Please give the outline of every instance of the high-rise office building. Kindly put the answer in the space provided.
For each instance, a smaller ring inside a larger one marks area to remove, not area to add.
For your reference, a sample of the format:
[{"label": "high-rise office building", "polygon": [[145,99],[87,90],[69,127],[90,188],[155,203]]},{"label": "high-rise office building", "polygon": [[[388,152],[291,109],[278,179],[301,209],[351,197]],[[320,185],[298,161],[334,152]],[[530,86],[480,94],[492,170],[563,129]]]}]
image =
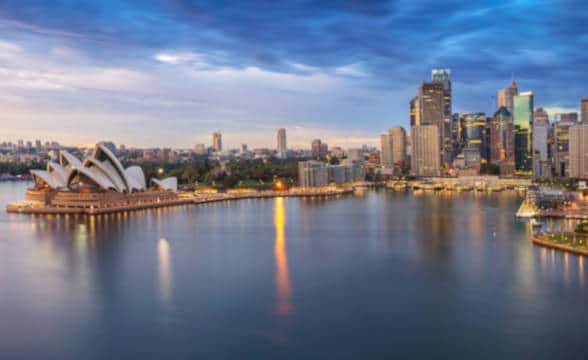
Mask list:
[{"label": "high-rise office building", "polygon": [[446,131],[450,133],[450,128],[445,128],[445,116],[444,112],[445,108],[445,91],[442,83],[432,83],[423,82],[419,89],[416,108],[418,112],[417,120],[414,126],[431,125],[437,126],[439,130],[438,133],[439,139],[437,143],[439,144],[438,154],[440,158],[440,162],[445,160],[445,150],[443,145],[445,141],[444,135]]},{"label": "high-rise office building", "polygon": [[452,104],[452,92],[451,73],[450,69],[432,69],[432,82],[435,83],[441,84],[443,88],[443,116],[442,125],[440,128],[441,141],[440,145],[442,148],[442,154],[441,162],[451,163],[453,159],[452,158],[453,153],[452,149],[453,145],[451,138]]},{"label": "high-rise office building", "polygon": [[390,133],[380,134],[380,143],[381,147],[380,156],[380,163],[383,168],[387,169],[391,169],[394,167],[393,152],[393,143],[392,136]]},{"label": "high-rise office building", "polygon": [[222,136],[220,132],[214,132],[212,135],[212,139],[213,147],[216,152],[218,152],[222,151]]},{"label": "high-rise office building", "polygon": [[440,166],[441,168],[439,153],[439,129],[437,125],[421,125],[419,126],[413,126],[411,129],[412,152],[411,159],[411,164],[412,172],[418,176],[438,176],[440,173]]},{"label": "high-rise office building", "polygon": [[504,106],[507,109],[509,113],[513,114],[513,102],[514,96],[518,95],[518,89],[516,84],[513,79],[507,88],[498,90],[497,105],[498,109],[499,108]]},{"label": "high-rise office building", "polygon": [[581,101],[581,120],[583,124],[588,124],[588,98],[583,98]]},{"label": "high-rise office building", "polygon": [[550,166],[548,146],[549,133],[550,127],[544,124],[540,123],[534,126],[533,131],[533,141],[534,155],[533,159],[534,163],[533,172],[535,177],[547,177],[551,175]]},{"label": "high-rise office building", "polygon": [[480,158],[488,159],[486,149],[487,145],[486,130],[487,126],[486,115],[483,113],[461,113],[459,120],[461,124],[461,143],[463,147],[468,149],[469,152],[476,150],[478,151]]},{"label": "high-rise office building", "polygon": [[533,92],[525,92],[513,97],[513,112],[514,138],[515,172],[523,174],[529,174],[532,172],[533,158],[532,132],[533,128],[534,101],[534,96]]},{"label": "high-rise office building", "polygon": [[554,143],[553,150],[555,176],[562,177],[567,177],[570,175],[569,170],[569,129],[576,124],[576,122],[566,121],[561,121],[555,123],[553,127],[553,139]]},{"label": "high-rise office building", "polygon": [[287,146],[286,134],[286,130],[285,128],[281,128],[277,130],[277,148],[278,156],[282,157],[282,158],[286,156]]},{"label": "high-rise office building", "polygon": [[390,169],[394,168],[401,169],[404,165],[406,158],[406,133],[403,127],[398,126],[389,129],[388,133],[382,134],[380,138],[381,142],[381,154],[380,159],[381,165],[385,168]]},{"label": "high-rise office building", "polygon": [[569,176],[575,178],[588,178],[588,124],[583,124],[581,125],[574,125],[569,128],[569,145],[570,167]]},{"label": "high-rise office building", "polygon": [[513,142],[513,130],[512,117],[505,106],[502,106],[495,112],[490,125],[489,148],[490,146],[490,160],[492,163],[496,163],[508,161],[510,162],[514,161]]},{"label": "high-rise office building", "polygon": [[420,117],[419,98],[418,96],[417,96],[410,100],[410,126],[416,126],[421,125]]},{"label": "high-rise office building", "polygon": [[389,133],[392,139],[392,157],[394,165],[402,169],[406,161],[406,133],[405,129],[399,126],[397,126],[390,129]]}]

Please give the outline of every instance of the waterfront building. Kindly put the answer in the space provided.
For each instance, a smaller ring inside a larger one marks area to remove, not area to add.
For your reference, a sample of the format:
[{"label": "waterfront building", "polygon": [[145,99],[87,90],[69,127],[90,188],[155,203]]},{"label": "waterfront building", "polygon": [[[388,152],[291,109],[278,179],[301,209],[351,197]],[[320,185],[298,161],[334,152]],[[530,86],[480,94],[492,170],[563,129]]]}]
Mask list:
[{"label": "waterfront building", "polygon": [[123,167],[119,160],[112,151],[108,148],[106,143],[98,143],[90,155],[82,161],[64,149],[59,152],[59,162],[48,162],[46,170],[30,170],[31,174],[35,183],[35,191],[40,195],[44,196],[51,192],[62,191],[69,193],[129,193],[146,191],[147,187],[143,170],[138,166]]},{"label": "waterfront building", "polygon": [[558,177],[569,177],[569,128],[577,124],[574,122],[569,122],[559,120],[561,121],[555,123],[553,127],[553,139],[554,143],[553,147],[554,167],[554,175]]},{"label": "waterfront building", "polygon": [[515,172],[522,174],[532,174],[533,154],[532,134],[533,126],[534,102],[534,96],[533,92],[525,92],[513,97],[513,114],[514,136],[514,144]]},{"label": "waterfront building", "polygon": [[588,124],[570,126],[569,131],[569,155],[570,167],[569,176],[575,178],[588,178]]},{"label": "waterfront building", "polygon": [[329,185],[328,184],[329,173],[326,164],[320,161],[310,160],[311,161],[298,162],[298,170],[299,186],[304,188],[311,187],[317,187]]},{"label": "waterfront building", "polygon": [[581,101],[581,120],[583,124],[588,124],[588,98],[583,98]]},{"label": "waterfront building", "polygon": [[453,154],[451,137],[452,101],[450,71],[447,69],[434,69],[432,72],[432,82],[423,82],[419,88],[417,96],[410,101],[410,108],[411,126],[434,125],[438,127],[439,144],[439,149],[438,153],[441,163],[450,162]]},{"label": "waterfront building", "polygon": [[497,108],[505,107],[509,113],[513,114],[513,104],[514,98],[518,93],[518,89],[516,84],[513,79],[507,88],[498,90],[497,103]]},{"label": "waterfront building", "polygon": [[394,165],[400,169],[404,167],[406,160],[406,132],[404,128],[399,126],[395,126],[389,130],[392,140],[392,157]]},{"label": "waterfront building", "polygon": [[286,130],[285,128],[281,128],[277,130],[277,149],[278,157],[283,158],[285,158],[287,154]]},{"label": "waterfront building", "polygon": [[401,126],[390,128],[386,134],[382,134],[380,138],[381,144],[381,166],[385,169],[393,169],[397,172],[401,171],[405,163],[406,157],[406,131]]},{"label": "waterfront building", "polygon": [[222,150],[222,134],[219,132],[214,132],[212,135],[212,140],[213,148],[215,152],[221,152]]},{"label": "waterfront building", "polygon": [[350,177],[347,182],[352,181],[365,181],[365,170],[363,158],[362,160],[355,160],[348,158],[341,161],[341,165],[345,166],[349,169],[348,173]]},{"label": "waterfront building", "polygon": [[417,176],[438,176],[440,173],[440,168],[441,166],[439,152],[439,128],[435,125],[422,125],[418,126],[412,126],[411,131],[412,151],[411,164],[412,172]]}]

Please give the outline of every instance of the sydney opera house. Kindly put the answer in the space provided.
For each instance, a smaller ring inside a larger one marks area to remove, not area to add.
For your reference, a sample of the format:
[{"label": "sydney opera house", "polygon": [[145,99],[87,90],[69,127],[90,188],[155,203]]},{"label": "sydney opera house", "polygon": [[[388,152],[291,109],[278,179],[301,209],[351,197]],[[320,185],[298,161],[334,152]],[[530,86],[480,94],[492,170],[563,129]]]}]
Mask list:
[{"label": "sydney opera house", "polygon": [[172,202],[177,199],[177,178],[151,179],[151,186],[148,187],[143,170],[138,166],[123,167],[121,163],[112,151],[103,143],[98,143],[91,154],[82,161],[63,149],[59,154],[59,162],[48,162],[46,170],[30,170],[35,183],[35,187],[27,191],[26,199],[35,202],[48,212],[101,212],[151,207]]}]

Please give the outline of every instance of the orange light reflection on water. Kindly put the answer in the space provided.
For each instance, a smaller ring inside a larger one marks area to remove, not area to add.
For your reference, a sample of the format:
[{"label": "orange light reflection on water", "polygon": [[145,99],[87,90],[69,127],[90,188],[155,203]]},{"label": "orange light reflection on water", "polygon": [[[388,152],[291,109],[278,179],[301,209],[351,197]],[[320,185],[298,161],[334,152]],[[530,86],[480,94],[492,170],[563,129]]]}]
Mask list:
[{"label": "orange light reflection on water", "polygon": [[280,197],[275,198],[274,221],[276,233],[274,252],[276,261],[276,286],[277,294],[276,311],[279,315],[286,316],[292,313],[291,294],[291,286],[288,267],[288,263],[286,247],[285,229],[286,221],[286,217],[284,205],[284,198]]}]

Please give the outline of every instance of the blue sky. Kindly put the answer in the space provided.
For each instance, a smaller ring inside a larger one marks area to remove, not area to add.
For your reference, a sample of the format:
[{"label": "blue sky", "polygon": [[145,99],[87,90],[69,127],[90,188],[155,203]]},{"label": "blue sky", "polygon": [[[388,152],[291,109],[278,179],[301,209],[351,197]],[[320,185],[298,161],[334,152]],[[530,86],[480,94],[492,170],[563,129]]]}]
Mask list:
[{"label": "blue sky", "polygon": [[380,1],[162,1],[138,0],[64,1],[6,0],[0,2],[0,120],[3,140],[50,138],[69,144],[91,143],[104,139],[136,146],[192,147],[196,143],[211,143],[210,132],[221,130],[228,145],[275,146],[275,129],[287,127],[289,144],[304,147],[317,136],[332,145],[348,147],[377,143],[377,135],[393,125],[408,126],[408,103],[422,80],[429,80],[432,67],[452,68],[455,111],[494,111],[496,90],[507,85],[513,72],[521,90],[535,90],[537,104],[555,112],[578,108],[581,97],[588,96],[588,7],[580,1]]}]

